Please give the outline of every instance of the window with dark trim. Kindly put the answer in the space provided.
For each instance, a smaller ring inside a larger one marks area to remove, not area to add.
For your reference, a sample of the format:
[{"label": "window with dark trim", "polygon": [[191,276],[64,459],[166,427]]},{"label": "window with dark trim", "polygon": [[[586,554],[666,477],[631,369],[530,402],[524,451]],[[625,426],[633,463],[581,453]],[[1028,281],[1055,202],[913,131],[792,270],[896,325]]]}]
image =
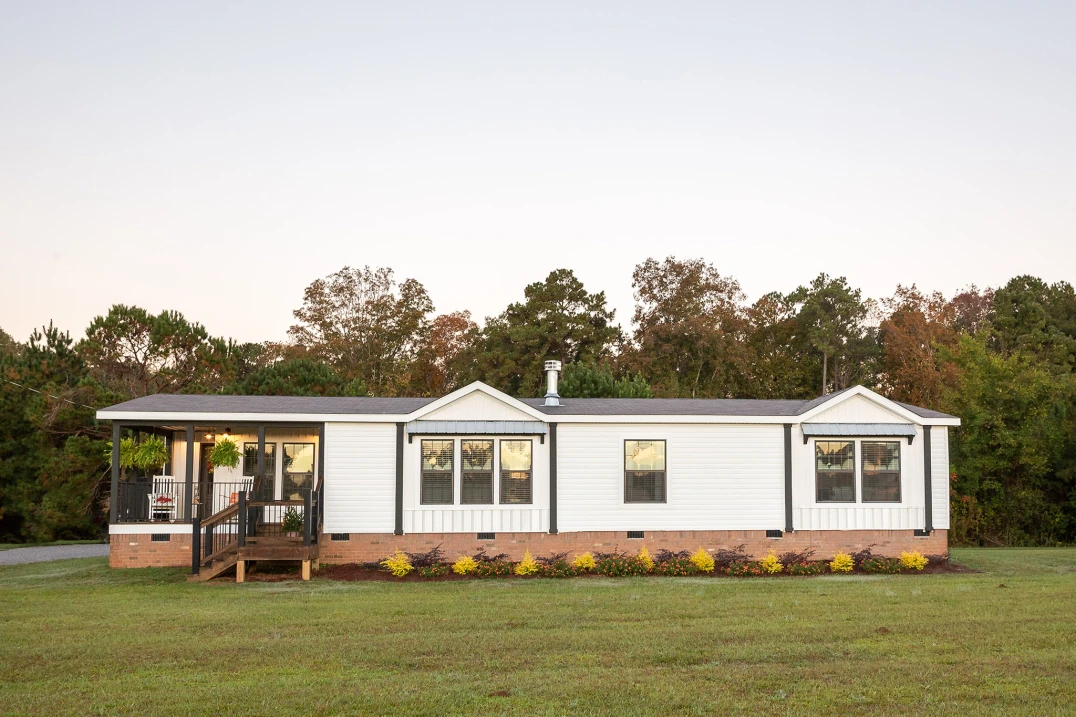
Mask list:
[{"label": "window with dark trim", "polygon": [[500,440],[500,504],[532,504],[532,440]]},{"label": "window with dark trim", "polygon": [[[243,442],[243,471],[242,475],[245,477],[252,477],[256,475],[257,471],[257,442]],[[270,476],[275,476],[275,452],[276,444],[267,442],[264,444],[265,458],[265,475]]]},{"label": "window with dark trim", "polygon": [[900,441],[862,441],[861,446],[862,482],[862,502],[901,502],[900,477]]},{"label": "window with dark trim", "polygon": [[624,444],[625,448],[625,503],[666,502],[666,442],[662,440],[626,440]]},{"label": "window with dark trim", "polygon": [[492,440],[462,440],[461,445],[461,504],[490,504],[494,503],[493,492],[493,452],[494,444]]},{"label": "window with dark trim", "polygon": [[855,502],[855,441],[815,441],[816,461],[816,502]]},{"label": "window with dark trim", "polygon": [[454,440],[421,440],[422,457],[421,462],[421,495],[420,499],[422,504],[453,504],[453,486]]}]

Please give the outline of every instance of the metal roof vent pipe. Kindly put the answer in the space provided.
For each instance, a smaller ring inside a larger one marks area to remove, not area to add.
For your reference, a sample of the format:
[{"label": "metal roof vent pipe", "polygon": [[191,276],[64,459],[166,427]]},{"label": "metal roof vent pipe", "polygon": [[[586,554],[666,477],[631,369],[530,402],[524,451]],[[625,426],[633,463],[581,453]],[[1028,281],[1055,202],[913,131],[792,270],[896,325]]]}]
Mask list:
[{"label": "metal roof vent pipe", "polygon": [[547,391],[545,395],[545,406],[561,406],[558,391],[558,377],[562,367],[561,361],[555,360],[547,360],[545,363],[545,369],[547,380]]}]

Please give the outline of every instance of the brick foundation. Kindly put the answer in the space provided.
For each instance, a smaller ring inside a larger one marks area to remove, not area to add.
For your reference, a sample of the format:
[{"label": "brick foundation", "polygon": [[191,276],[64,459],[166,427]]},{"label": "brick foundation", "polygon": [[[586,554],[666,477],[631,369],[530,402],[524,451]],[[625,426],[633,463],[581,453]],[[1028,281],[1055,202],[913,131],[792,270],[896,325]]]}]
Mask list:
[{"label": "brick foundation", "polygon": [[925,555],[948,554],[947,530],[935,530],[929,537],[914,537],[912,530],[804,531],[784,534],[783,538],[765,538],[765,530],[750,531],[647,531],[643,539],[628,539],[625,532],[577,532],[552,535],[544,533],[498,533],[495,540],[477,540],[475,533],[420,533],[403,535],[351,533],[347,541],[333,541],[329,535],[321,535],[320,561],[326,563],[374,562],[392,553],[398,548],[407,552],[424,552],[440,544],[447,558],[452,560],[458,555],[471,555],[483,546],[489,554],[505,553],[517,561],[528,547],[535,557],[564,552],[574,553],[619,550],[636,553],[644,544],[652,554],[660,549],[679,550],[694,550],[701,546],[714,550],[744,545],[748,554],[760,559],[771,550],[779,553],[814,549],[814,559],[831,559],[837,551],[854,552],[870,546],[875,554],[896,557],[903,551],[917,550]]},{"label": "brick foundation", "polygon": [[187,567],[191,565],[192,536],[188,534],[170,534],[168,542],[154,542],[150,534],[115,534],[110,536],[110,550],[109,559],[110,567],[117,568],[170,567]]},{"label": "brick foundation", "polygon": [[[494,540],[477,540],[475,533],[420,533],[404,535],[352,533],[347,541],[335,541],[327,534],[320,537],[320,561],[329,564],[377,561],[398,549],[410,552],[424,552],[440,544],[448,560],[462,554],[471,555],[483,546],[489,554],[505,553],[517,561],[528,547],[535,557],[564,552],[574,553],[619,550],[636,553],[644,544],[652,554],[661,549],[692,551],[701,546],[714,550],[745,545],[745,551],[758,559],[773,549],[777,553],[814,549],[815,559],[830,559],[837,551],[854,552],[872,545],[873,553],[895,557],[905,550],[917,550],[928,556],[948,553],[946,530],[936,530],[928,537],[914,537],[911,530],[863,531],[798,531],[777,539],[765,537],[765,531],[755,531],[647,531],[643,539],[628,539],[625,532],[577,532],[552,535],[545,533],[499,533]],[[169,567],[188,567],[191,562],[191,535],[171,534],[169,542],[153,542],[150,534],[124,535],[110,536],[110,566],[116,568]]]}]

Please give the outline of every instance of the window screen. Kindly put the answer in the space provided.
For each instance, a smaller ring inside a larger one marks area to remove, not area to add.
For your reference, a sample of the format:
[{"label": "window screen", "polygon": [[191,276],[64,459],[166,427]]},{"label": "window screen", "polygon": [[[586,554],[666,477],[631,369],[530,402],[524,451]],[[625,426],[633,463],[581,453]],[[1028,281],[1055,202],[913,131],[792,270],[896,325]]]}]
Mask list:
[{"label": "window screen", "polygon": [[493,440],[463,440],[461,444],[461,504],[493,504]]},{"label": "window screen", "polygon": [[454,440],[423,440],[421,444],[422,451],[421,484],[421,504],[453,504],[453,474]]},{"label": "window screen", "polygon": [[[256,475],[257,471],[257,442],[244,442],[243,447],[244,454],[243,461],[243,476],[248,477],[252,477]],[[275,452],[276,444],[267,442],[264,446],[265,459],[264,463],[265,467],[265,475],[270,476],[275,476]]]},{"label": "window screen", "polygon": [[863,441],[861,445],[862,477],[862,498],[864,502],[900,502],[900,441],[873,442]]},{"label": "window screen", "polygon": [[501,471],[500,492],[500,503],[510,503],[527,504],[532,503],[532,440],[500,440],[500,467]]},{"label": "window screen", "polygon": [[816,502],[855,502],[855,458],[854,441],[816,441]]},{"label": "window screen", "polygon": [[625,502],[631,503],[642,502],[666,502],[666,448],[664,440],[627,440],[625,444]]}]

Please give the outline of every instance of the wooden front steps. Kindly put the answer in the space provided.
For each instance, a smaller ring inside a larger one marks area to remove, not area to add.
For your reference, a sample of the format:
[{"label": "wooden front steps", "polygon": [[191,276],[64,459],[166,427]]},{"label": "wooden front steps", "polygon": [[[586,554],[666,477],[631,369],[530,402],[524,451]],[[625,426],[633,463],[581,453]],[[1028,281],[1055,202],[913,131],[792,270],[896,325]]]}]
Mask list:
[{"label": "wooden front steps", "polygon": [[309,580],[312,563],[316,563],[319,556],[318,544],[303,545],[302,539],[275,537],[252,537],[246,539],[246,544],[241,547],[232,545],[211,558],[209,564],[202,567],[197,575],[190,576],[189,581],[204,582],[218,576],[235,565],[237,582],[245,582],[246,563],[250,561],[301,562],[302,580]]}]

